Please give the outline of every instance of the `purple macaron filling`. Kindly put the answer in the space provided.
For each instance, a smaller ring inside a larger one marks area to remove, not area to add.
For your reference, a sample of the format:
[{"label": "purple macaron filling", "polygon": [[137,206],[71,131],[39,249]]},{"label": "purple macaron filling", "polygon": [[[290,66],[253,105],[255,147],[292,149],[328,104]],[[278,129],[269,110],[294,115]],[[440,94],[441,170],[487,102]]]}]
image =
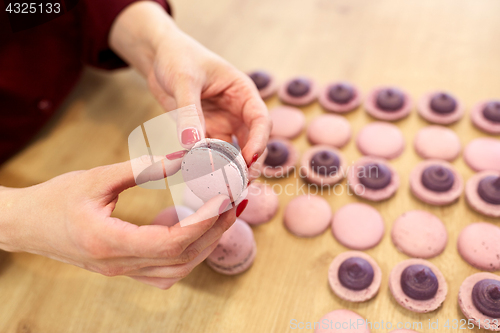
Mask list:
[{"label": "purple macaron filling", "polygon": [[362,184],[368,188],[376,190],[385,188],[386,186],[390,184],[392,178],[392,174],[390,170],[386,165],[379,163],[369,163],[363,166],[364,170],[360,174],[358,171],[358,178],[361,184]]},{"label": "purple macaron filling", "polygon": [[479,182],[477,191],[480,197],[486,202],[496,205],[500,205],[500,176],[486,176]]},{"label": "purple macaron filling", "polygon": [[353,100],[355,96],[355,91],[352,85],[345,83],[338,83],[336,84],[331,86],[328,91],[328,99],[335,103],[340,104],[346,104]]},{"label": "purple macaron filling", "polygon": [[445,93],[437,93],[432,96],[432,97],[430,101],[430,107],[435,113],[442,114],[447,114],[452,112],[456,109],[457,105],[457,102],[455,98],[449,94]]},{"label": "purple macaron filling", "polygon": [[424,187],[434,192],[445,192],[451,189],[454,183],[455,179],[453,172],[449,169],[440,165],[431,165],[424,170],[421,177],[421,181]]},{"label": "purple macaron filling", "polygon": [[272,141],[274,142],[269,142],[267,146],[268,152],[267,156],[264,162],[267,166],[277,167],[282,165],[288,160],[289,152],[287,146],[281,142],[277,141]]},{"label": "purple macaron filling", "polygon": [[268,86],[271,80],[271,78],[269,74],[265,72],[261,71],[256,71],[252,73],[249,76],[252,80],[256,86],[258,90],[262,90]]},{"label": "purple macaron filling", "polygon": [[352,257],[345,260],[340,266],[338,272],[338,277],[341,284],[346,288],[357,291],[366,289],[372,284],[374,277],[374,272],[373,268],[370,263],[366,260],[362,258],[356,257]]},{"label": "purple macaron filling", "polygon": [[485,106],[482,112],[483,112],[484,117],[489,120],[496,123],[500,123],[500,101],[489,101]]},{"label": "purple macaron filling", "polygon": [[386,88],[388,89],[383,89],[379,91],[376,97],[376,103],[377,107],[384,111],[388,112],[392,112],[400,110],[403,106],[405,102],[405,96],[403,92],[398,89],[394,88]]},{"label": "purple macaron filling", "polygon": [[400,279],[401,287],[404,293],[409,297],[416,300],[428,300],[433,298],[436,294],[439,287],[439,283],[437,278],[430,268],[424,265],[417,264],[408,266],[402,273]]},{"label": "purple macaron filling", "polygon": [[340,165],[340,158],[336,154],[332,152],[327,150],[323,150],[316,153],[312,158],[310,162],[310,165],[313,171],[314,172],[321,175],[328,176],[336,174],[338,172]]},{"label": "purple macaron filling", "polygon": [[492,279],[483,279],[475,284],[472,290],[472,300],[475,307],[483,314],[490,317],[495,318],[500,318],[500,281]]},{"label": "purple macaron filling", "polygon": [[294,97],[301,97],[306,95],[311,89],[311,85],[310,81],[304,78],[296,78],[289,82],[289,83],[286,90],[288,94]]}]

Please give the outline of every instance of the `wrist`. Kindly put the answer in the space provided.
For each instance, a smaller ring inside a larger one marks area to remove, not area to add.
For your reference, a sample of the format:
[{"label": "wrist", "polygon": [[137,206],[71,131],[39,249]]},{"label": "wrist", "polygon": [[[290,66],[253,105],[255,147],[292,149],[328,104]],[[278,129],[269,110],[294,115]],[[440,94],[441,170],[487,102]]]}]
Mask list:
[{"label": "wrist", "polygon": [[20,201],[22,189],[0,187],[0,249],[5,251],[14,252],[18,252],[22,250],[18,241],[19,239],[19,225],[16,217],[22,216],[22,212],[19,211]]}]

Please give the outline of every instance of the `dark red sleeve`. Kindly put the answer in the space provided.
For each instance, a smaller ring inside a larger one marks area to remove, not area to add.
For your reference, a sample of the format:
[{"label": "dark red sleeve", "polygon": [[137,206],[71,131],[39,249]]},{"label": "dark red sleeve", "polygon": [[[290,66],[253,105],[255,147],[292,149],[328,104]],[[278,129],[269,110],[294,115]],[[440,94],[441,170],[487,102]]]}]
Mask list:
[{"label": "dark red sleeve", "polygon": [[[81,0],[79,9],[81,10],[80,21],[83,40],[82,60],[85,64],[104,69],[113,69],[128,66],[125,62],[111,50],[108,44],[108,36],[112,25],[115,19],[122,10],[129,5],[138,1],[136,0]],[[165,0],[146,0],[157,2],[171,15],[171,8]]]}]

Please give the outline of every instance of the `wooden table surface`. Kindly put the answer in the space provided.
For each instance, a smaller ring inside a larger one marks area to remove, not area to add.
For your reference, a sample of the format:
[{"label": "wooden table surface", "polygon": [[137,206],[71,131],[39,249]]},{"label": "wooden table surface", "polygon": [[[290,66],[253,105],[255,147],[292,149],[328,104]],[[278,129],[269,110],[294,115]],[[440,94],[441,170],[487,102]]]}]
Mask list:
[{"label": "wooden table surface", "polygon": [[[409,193],[408,173],[419,160],[412,147],[413,137],[426,123],[414,112],[407,119],[397,122],[406,139],[406,151],[391,163],[401,175],[402,185],[394,198],[381,203],[371,203],[384,217],[386,228],[385,237],[379,246],[366,252],[378,260],[383,272],[382,287],[377,297],[363,304],[353,304],[340,300],[330,290],[327,283],[327,267],[337,254],[347,250],[332,237],[330,230],[312,239],[300,239],[287,232],[282,223],[283,208],[293,196],[280,195],[280,212],[270,223],[254,228],[259,253],[252,268],[241,276],[227,277],[215,273],[203,263],[190,275],[166,292],[123,277],[109,278],[42,257],[23,253],[1,253],[0,274],[0,332],[47,333],[72,332],[290,332],[290,320],[315,322],[327,312],[341,308],[351,309],[373,322],[423,322],[422,332],[440,332],[457,331],[443,328],[445,322],[463,319],[457,303],[458,287],[466,277],[479,271],[462,261],[456,249],[456,240],[461,229],[472,222],[480,221],[499,222],[472,212],[462,196],[458,203],[442,208],[432,207],[419,202]],[[494,97],[500,98],[500,2],[493,0],[405,0],[316,0],[312,1],[244,0],[174,0],[173,4],[178,23],[184,30],[243,70],[266,68],[282,80],[297,74],[310,75],[322,83],[338,79],[351,80],[364,91],[381,84],[398,84],[416,97],[431,89],[445,89],[455,93],[469,109],[478,100]],[[88,71],[55,120],[33,144],[0,168],[0,184],[7,186],[22,187],[42,182],[65,172],[123,161],[128,158],[127,136],[137,126],[163,111],[148,92],[145,82],[132,70],[111,73]],[[449,242],[443,254],[431,260],[446,276],[450,293],[440,309],[428,314],[415,314],[397,306],[388,289],[388,274],[393,266],[408,257],[396,250],[390,239],[390,229],[395,219],[404,212],[413,209],[425,209],[443,219],[449,234]],[[114,215],[137,224],[148,224],[159,211],[172,201],[165,191],[132,188],[121,195]],[[473,139],[485,135],[473,127],[467,114],[463,120],[449,127],[458,133],[464,146]],[[373,120],[361,108],[347,115],[355,136],[363,126]],[[340,196],[325,196],[334,211],[346,204],[360,200],[345,194]],[[318,103],[303,108],[307,121],[324,112]],[[453,163],[466,180],[473,174],[461,157]],[[360,157],[353,140],[343,150],[350,162]],[[304,180],[290,178],[271,182],[298,188]],[[309,146],[304,134],[294,141],[302,152]],[[428,329],[428,321],[439,320],[440,330]],[[270,108],[280,104],[275,96],[267,102]],[[390,332],[387,328],[372,332]]]}]

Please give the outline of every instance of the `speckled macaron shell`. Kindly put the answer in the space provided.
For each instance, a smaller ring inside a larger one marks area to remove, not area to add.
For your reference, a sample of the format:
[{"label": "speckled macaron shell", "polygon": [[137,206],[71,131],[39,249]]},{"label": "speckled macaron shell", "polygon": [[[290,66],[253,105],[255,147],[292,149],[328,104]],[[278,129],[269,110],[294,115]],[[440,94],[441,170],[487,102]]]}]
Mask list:
[{"label": "speckled macaron shell", "polygon": [[356,142],[358,148],[363,155],[378,157],[386,159],[393,159],[401,155],[405,147],[405,141],[401,130],[396,126],[390,123],[384,122],[372,122],[362,128],[357,137]]},{"label": "speckled macaron shell", "polygon": [[465,107],[459,100],[455,98],[456,102],[456,106],[455,110],[449,113],[444,114],[440,114],[432,110],[430,106],[430,102],[433,95],[441,91],[435,91],[433,92],[429,92],[422,96],[418,103],[418,112],[420,116],[429,122],[442,125],[446,125],[454,123],[461,119],[464,115],[465,111]]},{"label": "speckled macaron shell", "polygon": [[284,217],[284,226],[293,234],[300,237],[313,237],[322,233],[327,229],[331,222],[332,216],[332,211],[327,201],[322,197],[315,195],[301,195],[291,200],[285,208]]},{"label": "speckled macaron shell", "polygon": [[274,108],[270,111],[270,115],[272,123],[271,137],[280,137],[288,139],[292,139],[300,135],[303,130],[305,126],[305,117],[303,113],[300,109],[294,107],[286,106],[279,106]]},{"label": "speckled macaron shell", "polygon": [[395,111],[391,112],[387,112],[382,110],[377,106],[376,101],[377,96],[380,90],[386,89],[391,87],[380,87],[371,91],[366,97],[364,106],[368,114],[375,118],[379,120],[388,121],[396,121],[404,118],[408,116],[411,112],[413,107],[413,103],[411,98],[408,93],[402,91],[405,97],[405,101],[403,105],[400,110]]},{"label": "speckled macaron shell", "polygon": [[249,200],[247,205],[240,218],[251,225],[259,225],[270,221],[276,214],[279,208],[279,198],[270,185],[259,182],[253,182],[248,188],[248,193],[246,197]]},{"label": "speckled macaron shell", "polygon": [[497,318],[497,323],[494,322],[495,318],[490,317],[485,315],[478,310],[475,306],[472,299],[472,291],[476,283],[482,280],[487,279],[491,279],[495,280],[500,281],[500,276],[492,273],[481,272],[472,275],[466,278],[463,282],[459,290],[458,301],[460,308],[462,312],[466,318],[472,320],[475,325],[482,328],[485,328],[485,324],[489,322],[490,324],[488,330],[493,331],[500,331],[500,320]]},{"label": "speckled macaron shell", "polygon": [[[300,174],[306,178],[310,182],[322,186],[333,185],[339,182],[343,179],[347,169],[346,160],[343,154],[337,149],[330,146],[322,145],[317,145],[310,148],[303,153],[301,160]],[[330,151],[338,156],[340,161],[339,172],[338,172],[332,176],[327,176],[321,175],[313,171],[310,165],[311,160],[315,154],[319,152],[325,150]]]},{"label": "speckled macaron shell", "polygon": [[217,246],[213,252],[207,257],[206,262],[212,269],[219,273],[227,275],[233,275],[241,273],[250,268],[254,261],[257,251],[252,229],[242,220],[237,218],[235,222],[221,237]]},{"label": "speckled macaron shell", "polygon": [[[446,297],[448,291],[448,287],[445,278],[438,268],[429,261],[421,259],[408,259],[397,264],[392,270],[389,277],[389,288],[396,301],[403,307],[411,311],[418,313],[425,313],[433,311],[440,307]],[[407,267],[412,265],[424,265],[430,268],[437,278],[439,286],[436,294],[432,299],[426,300],[416,300],[409,297],[403,292],[401,285],[401,274]]]},{"label": "speckled macaron shell", "polygon": [[413,210],[403,214],[394,222],[391,233],[392,240],[397,249],[410,257],[426,259],[432,258],[442,253],[447,245],[448,237],[446,229],[441,220],[434,215],[426,211],[420,210]]},{"label": "speckled macaron shell", "polygon": [[471,110],[470,116],[473,124],[479,129],[489,134],[495,135],[500,134],[500,123],[494,122],[484,117],[483,110],[485,106],[489,101],[483,101],[476,104]]},{"label": "speckled macaron shell", "polygon": [[348,120],[347,120],[342,116],[331,114],[326,114],[314,118],[307,128],[307,137],[310,143],[314,145],[328,145],[337,148],[342,148],[350,141],[352,134],[351,126]]},{"label": "speckled macaron shell", "polygon": [[482,171],[472,176],[467,182],[465,188],[465,194],[466,200],[472,209],[473,209],[477,212],[487,216],[494,217],[500,217],[500,205],[491,204],[485,201],[479,196],[478,192],[478,188],[479,182],[483,179],[488,176],[500,176],[500,172],[494,171]]},{"label": "speckled macaron shell", "polygon": [[479,269],[489,271],[496,271],[500,270],[500,228],[490,223],[482,222],[477,222],[469,225],[462,230],[459,235],[457,245],[458,251],[464,260],[473,266]]},{"label": "speckled macaron shell", "polygon": [[[266,71],[270,78],[270,81],[266,87],[258,91],[262,99],[266,99],[271,97],[272,96],[277,92],[279,85],[276,78],[268,72]],[[252,73],[252,72],[248,72],[247,75],[253,74]]]},{"label": "speckled macaron shell", "polygon": [[188,207],[194,211],[197,211],[204,203],[201,199],[196,196],[189,187],[186,186],[183,193],[183,204]]},{"label": "speckled macaron shell", "polygon": [[282,102],[292,105],[297,106],[304,106],[309,104],[315,101],[318,95],[319,88],[317,83],[313,79],[306,77],[302,77],[308,79],[310,83],[310,91],[305,95],[300,97],[296,97],[292,96],[287,93],[287,88],[290,82],[298,77],[293,78],[286,81],[279,87],[278,92],[278,96]]},{"label": "speckled macaron shell", "polygon": [[478,171],[491,170],[500,171],[500,140],[491,138],[482,137],[477,139],[473,140],[465,147],[463,155],[465,161],[474,171]]},{"label": "speckled macaron shell", "polygon": [[362,102],[362,95],[360,90],[354,85],[350,84],[354,90],[354,96],[352,100],[344,104],[340,104],[333,101],[328,97],[329,92],[330,88],[341,82],[335,82],[328,84],[322,88],[319,94],[318,100],[322,107],[328,111],[338,113],[346,113],[352,111],[358,107]]},{"label": "speckled macaron shell", "polygon": [[[325,325],[318,325],[315,329],[314,333],[370,333],[370,330],[366,324],[365,319],[356,313],[352,311],[344,309],[339,309],[330,312],[324,315],[318,322],[321,323],[328,323]],[[352,323],[358,323],[358,321],[364,323],[359,325],[352,325]],[[339,327],[345,327],[340,329]]]},{"label": "speckled macaron shell", "polygon": [[[464,183],[462,177],[454,167],[447,162],[439,160],[427,160],[419,163],[410,173],[410,189],[414,196],[420,200],[430,205],[441,206],[450,204],[458,200],[464,189]],[[453,172],[454,178],[454,183],[448,191],[444,192],[435,192],[428,189],[423,185],[421,180],[423,171],[428,167],[433,165],[439,165],[447,168]]]},{"label": "speckled macaron shell", "polygon": [[[378,292],[380,288],[382,277],[382,272],[376,261],[369,255],[359,251],[350,251],[344,252],[336,256],[330,265],[328,273],[328,279],[331,290],[341,299],[351,302],[363,302],[372,299]],[[358,257],[367,261],[373,267],[374,274],[372,283],[366,288],[362,290],[352,290],[347,288],[342,285],[338,277],[338,272],[340,267],[344,261],[353,257]]]},{"label": "speckled macaron shell", "polygon": [[461,144],[458,135],[452,130],[442,126],[432,125],[420,129],[416,135],[414,141],[414,146],[415,150],[419,156],[425,159],[439,159],[447,161],[453,161],[460,155],[461,149]]},{"label": "speckled macaron shell", "polygon": [[384,235],[385,229],[383,218],[375,208],[363,203],[352,203],[342,207],[334,214],[332,222],[332,234],[340,243],[350,249],[357,250],[366,250],[374,247],[380,243]]},{"label": "speckled macaron shell", "polygon": [[299,157],[299,153],[297,149],[293,145],[290,141],[280,138],[273,138],[268,141],[270,142],[275,141],[279,141],[288,147],[289,155],[287,160],[282,166],[276,167],[272,167],[267,165],[263,162],[262,169],[262,176],[269,178],[278,178],[285,177],[296,167]]},{"label": "speckled macaron shell", "polygon": [[157,225],[172,226],[176,224],[181,220],[195,213],[191,208],[184,206],[170,206],[160,212],[154,219],[151,223],[153,225]]},{"label": "speckled macaron shell", "polygon": [[[377,202],[378,201],[386,200],[394,195],[400,186],[400,181],[399,176],[393,167],[384,159],[372,157],[362,157],[352,165],[347,175],[348,183],[349,187],[353,193],[362,198],[368,200]],[[357,176],[361,168],[370,163],[379,163],[387,166],[391,172],[392,176],[391,181],[385,188],[377,190],[366,188],[362,185]],[[360,190],[364,187],[364,191]]]}]

